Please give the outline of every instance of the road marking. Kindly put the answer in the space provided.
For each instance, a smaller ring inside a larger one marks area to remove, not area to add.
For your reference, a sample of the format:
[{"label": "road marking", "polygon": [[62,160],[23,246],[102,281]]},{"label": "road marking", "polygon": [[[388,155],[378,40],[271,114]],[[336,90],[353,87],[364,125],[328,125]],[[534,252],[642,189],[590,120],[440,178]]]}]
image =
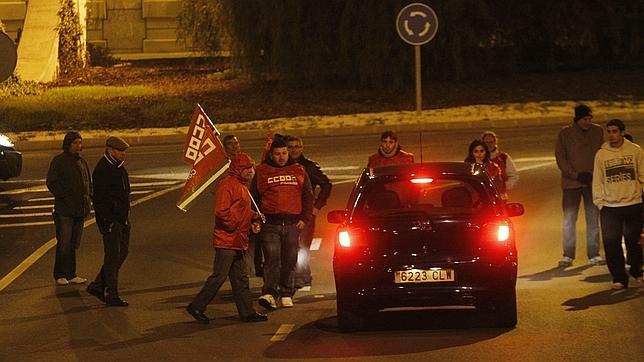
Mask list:
[{"label": "road marking", "polygon": [[[24,260],[20,264],[1,279],[0,280],[0,291],[4,290],[7,287],[30,267],[34,264],[45,254],[56,245],[56,238],[52,238],[40,247]],[[156,192],[136,200],[131,203],[131,208],[142,203],[176,190],[182,188],[182,183]],[[84,228],[88,227],[96,222],[94,218],[84,222]]]},{"label": "road marking", "polygon": [[349,170],[358,169],[359,169],[363,168],[359,166],[333,166],[331,167],[324,167],[323,170],[326,171]]},{"label": "road marking", "polygon": [[143,194],[152,192],[155,190],[140,190],[136,191],[132,191],[129,193],[133,195],[136,194]]},{"label": "road marking", "polygon": [[351,183],[355,183],[357,178],[357,177],[353,179],[351,179],[345,180],[333,182],[333,184],[340,184]]},{"label": "road marking", "polygon": [[275,341],[283,341],[287,338],[288,334],[292,331],[295,325],[293,324],[282,324],[278,329],[276,333],[271,337],[270,341],[274,342]]},{"label": "road marking", "polygon": [[50,225],[55,223],[52,221],[43,221],[41,222],[36,222],[18,223],[0,224],[0,229],[3,228],[19,227],[28,226],[33,226]]},{"label": "road marking", "polygon": [[[0,191],[0,195],[14,195],[27,193],[44,192],[48,192],[47,186],[41,185],[39,186],[33,186],[19,189],[15,189],[3,191]],[[175,185],[180,181],[176,181],[171,181],[146,182],[135,183],[131,183],[130,186],[134,188],[139,187],[147,187],[162,186]]]},{"label": "road marking", "polygon": [[46,212],[42,213],[29,213],[9,214],[0,214],[0,219],[15,218],[36,217],[46,216],[50,216],[52,212]]},{"label": "road marking", "polygon": [[557,159],[553,156],[545,156],[543,157],[528,157],[513,159],[516,162],[529,162],[548,161],[554,161]]},{"label": "road marking", "polygon": [[545,162],[533,165],[522,167],[517,168],[518,171],[525,171],[527,170],[539,168],[553,165],[554,164],[555,164],[555,161]]},{"label": "road marking", "polygon": [[351,179],[355,180],[360,175],[358,174],[329,174],[328,176],[329,178],[334,180],[337,179]]},{"label": "road marking", "polygon": [[322,239],[320,238],[313,238],[312,241],[310,248],[311,251],[314,251],[319,250],[321,243]]},{"label": "road marking", "polygon": [[48,201],[53,201],[54,199],[53,195],[52,197],[48,197],[34,198],[28,199],[29,202],[33,202]]},{"label": "road marking", "polygon": [[45,204],[41,205],[37,205],[21,206],[16,206],[12,208],[15,210],[19,210],[36,209],[49,208],[53,208],[54,205],[52,204]]}]

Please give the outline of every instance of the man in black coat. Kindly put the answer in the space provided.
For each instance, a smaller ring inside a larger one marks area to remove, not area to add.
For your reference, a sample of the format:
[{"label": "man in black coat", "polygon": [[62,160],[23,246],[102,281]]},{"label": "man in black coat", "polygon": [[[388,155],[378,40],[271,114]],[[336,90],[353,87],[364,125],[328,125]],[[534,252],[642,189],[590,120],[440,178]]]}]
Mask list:
[{"label": "man in black coat", "polygon": [[315,198],[311,221],[307,224],[300,234],[299,245],[298,258],[296,266],[295,285],[298,289],[311,286],[312,278],[310,266],[310,251],[315,229],[315,222],[316,216],[321,208],[325,206],[331,192],[332,184],[327,176],[321,169],[319,164],[303,155],[303,142],[301,138],[293,136],[287,136],[287,142],[290,159],[304,166],[312,185],[314,196],[319,185],[319,191]]},{"label": "man in black coat", "polygon": [[77,132],[71,131],[66,134],[63,141],[63,152],[53,158],[50,164],[47,176],[46,184],[49,190],[54,196],[54,202],[53,217],[56,228],[57,245],[53,275],[58,285],[79,284],[85,283],[87,279],[77,276],[76,271],[76,251],[79,247],[84,225],[84,218],[90,214],[90,202],[92,191],[92,184],[88,164],[81,156],[82,146],[82,136]]},{"label": "man in black coat", "polygon": [[92,174],[94,181],[94,205],[97,225],[103,237],[104,249],[104,263],[94,282],[88,286],[87,291],[108,305],[124,307],[129,304],[120,298],[118,292],[118,278],[119,270],[128,254],[130,231],[129,215],[130,207],[130,186],[128,173],[123,165],[125,160],[125,152],[129,145],[126,141],[119,137],[112,136],[107,139],[104,157],[99,160]]}]

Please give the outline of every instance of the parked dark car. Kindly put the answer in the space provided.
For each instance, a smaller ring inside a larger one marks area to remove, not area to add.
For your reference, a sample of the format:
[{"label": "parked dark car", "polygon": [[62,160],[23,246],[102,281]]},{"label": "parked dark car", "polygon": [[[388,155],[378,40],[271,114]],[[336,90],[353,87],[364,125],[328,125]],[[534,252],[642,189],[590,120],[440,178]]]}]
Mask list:
[{"label": "parked dark car", "polygon": [[13,144],[8,137],[0,133],[0,179],[5,180],[9,178],[20,176],[22,165],[22,154],[15,149]]},{"label": "parked dark car", "polygon": [[391,166],[364,170],[351,193],[346,210],[335,210],[328,213],[328,221],[339,225],[333,260],[334,273],[337,293],[337,317],[341,330],[362,329],[369,318],[386,309],[413,307],[459,306],[494,313],[496,325],[503,327],[514,327],[517,322],[516,284],[517,268],[517,256],[514,227],[509,217],[523,215],[524,209],[520,203],[503,203],[486,171],[472,164],[452,162]]}]

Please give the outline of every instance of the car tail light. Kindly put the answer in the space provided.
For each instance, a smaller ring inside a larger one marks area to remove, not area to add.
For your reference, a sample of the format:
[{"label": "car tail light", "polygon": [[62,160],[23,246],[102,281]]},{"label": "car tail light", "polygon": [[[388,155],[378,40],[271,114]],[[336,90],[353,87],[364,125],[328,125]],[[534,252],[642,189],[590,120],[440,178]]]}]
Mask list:
[{"label": "car tail light", "polygon": [[347,248],[351,246],[351,238],[349,232],[345,230],[339,232],[338,239],[340,246],[345,247]]},{"label": "car tail light", "polygon": [[500,225],[498,226],[497,237],[497,241],[502,242],[504,242],[508,240],[510,235],[510,229],[508,225]]},{"label": "car tail light", "polygon": [[433,181],[433,179],[431,178],[413,178],[415,179],[411,179],[411,182],[415,184],[423,184],[432,183]]}]

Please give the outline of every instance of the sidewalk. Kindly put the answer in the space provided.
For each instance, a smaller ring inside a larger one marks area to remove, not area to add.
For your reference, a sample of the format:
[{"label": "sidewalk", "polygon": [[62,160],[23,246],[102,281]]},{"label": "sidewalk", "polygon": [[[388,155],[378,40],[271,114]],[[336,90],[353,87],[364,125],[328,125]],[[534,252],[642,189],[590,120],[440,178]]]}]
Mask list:
[{"label": "sidewalk", "polygon": [[[287,133],[303,137],[357,134],[378,134],[386,130],[393,130],[399,133],[423,131],[459,129],[489,129],[496,130],[515,127],[564,126],[571,122],[575,102],[541,102],[494,105],[479,105],[427,110],[422,111],[419,117],[414,111],[405,111],[325,116],[304,116],[222,124],[214,124],[223,135],[233,133],[243,140],[251,140],[264,139],[269,129],[279,133]],[[166,144],[180,144],[185,142],[189,120],[186,118],[186,127],[118,130],[81,130],[85,147],[102,147],[106,138],[111,135],[119,135],[133,145]],[[591,101],[586,102],[595,112],[595,122],[601,125],[613,118],[620,118],[627,123],[644,121],[644,101],[604,102]],[[66,131],[51,131],[49,132],[25,132],[8,134],[19,151],[58,148]]]}]

